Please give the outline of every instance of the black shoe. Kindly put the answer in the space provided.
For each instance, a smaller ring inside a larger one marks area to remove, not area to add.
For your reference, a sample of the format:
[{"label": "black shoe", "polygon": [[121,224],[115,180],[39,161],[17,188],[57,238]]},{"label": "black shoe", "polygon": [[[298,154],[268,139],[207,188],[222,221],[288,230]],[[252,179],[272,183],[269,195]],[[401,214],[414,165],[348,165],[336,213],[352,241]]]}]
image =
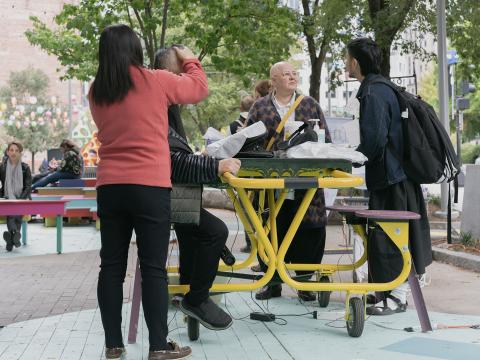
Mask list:
[{"label": "black shoe", "polygon": [[257,300],[266,300],[277,297],[281,297],[281,293],[282,289],[281,283],[276,285],[268,285],[264,287],[258,292],[254,295]]},{"label": "black shoe", "polygon": [[240,252],[245,253],[251,253],[251,246],[247,245],[244,247],[240,248]]},{"label": "black shoe", "polygon": [[13,247],[12,236],[10,232],[9,231],[5,231],[3,234],[3,237],[6,243],[6,249],[8,252],[12,251]]},{"label": "black shoe", "polygon": [[377,305],[370,306],[366,308],[366,314],[369,315],[379,316],[392,315],[397,313],[401,313],[406,311],[408,306],[408,303],[403,303],[398,299],[390,295],[387,297],[391,299],[398,305],[395,309],[390,308],[386,299],[384,300],[383,301],[383,306],[377,304]]},{"label": "black shoe", "polygon": [[316,299],[316,295],[314,292],[310,291],[303,291],[299,290],[298,293],[298,298],[305,302],[310,301],[315,301]]},{"label": "black shoe", "polygon": [[224,263],[228,266],[232,266],[234,265],[236,260],[234,256],[231,252],[229,248],[226,246],[224,246],[221,252],[221,256],[220,256]]},{"label": "black shoe", "polygon": [[179,307],[181,311],[185,314],[198,320],[202,325],[211,330],[223,330],[228,328],[232,325],[233,321],[230,315],[229,315],[213,302],[210,297],[203,302],[199,306],[194,306],[189,304],[186,298],[181,301]]},{"label": "black shoe", "polygon": [[20,241],[21,237],[21,233],[17,231],[13,231],[11,236],[13,244],[17,247],[17,248],[21,246],[21,242]]},{"label": "black shoe", "polygon": [[385,299],[384,293],[378,292],[377,294],[377,292],[373,294],[368,294],[366,297],[366,303],[370,305],[374,305],[380,302]]}]

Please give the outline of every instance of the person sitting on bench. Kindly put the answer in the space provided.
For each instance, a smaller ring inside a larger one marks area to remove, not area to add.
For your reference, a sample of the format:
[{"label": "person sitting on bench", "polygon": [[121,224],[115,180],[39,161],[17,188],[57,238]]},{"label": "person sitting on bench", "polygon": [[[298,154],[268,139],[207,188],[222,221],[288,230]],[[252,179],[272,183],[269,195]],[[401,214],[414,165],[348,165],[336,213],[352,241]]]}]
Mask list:
[{"label": "person sitting on bench", "polygon": [[[199,224],[175,224],[175,230],[178,239],[180,254],[179,262],[180,284],[190,284],[190,290],[180,302],[180,308],[182,312],[196,319],[207,328],[213,330],[221,330],[226,329],[232,325],[232,317],[215,304],[209,296],[209,290],[213,283],[216,275],[220,258],[228,236],[228,229],[223,221],[201,207]],[[172,169],[171,183],[188,184],[202,184],[214,182],[225,172],[237,173],[240,167],[240,159],[230,159],[218,160],[209,156],[195,155],[188,144],[179,112],[178,105],[172,105],[168,110],[169,132],[168,137],[170,149]],[[172,48],[160,49],[155,56],[154,69],[164,69],[178,74],[183,71]]]},{"label": "person sitting on bench", "polygon": [[[3,160],[0,166],[0,180],[2,184],[0,191],[0,197],[4,197],[7,199],[30,199],[32,181],[30,167],[25,163],[21,162],[23,147],[19,142],[12,141],[8,144],[7,151],[7,155]],[[15,216],[7,216],[7,225],[8,231],[3,232],[3,237],[6,242],[6,250],[10,252],[14,247],[20,247],[22,215]]]},{"label": "person sitting on bench", "polygon": [[70,140],[66,139],[61,142],[60,147],[64,155],[64,157],[55,171],[50,173],[47,173],[46,176],[40,179],[33,184],[32,191],[39,187],[44,187],[61,179],[76,179],[80,178],[83,170],[83,157],[81,156],[79,148]]}]

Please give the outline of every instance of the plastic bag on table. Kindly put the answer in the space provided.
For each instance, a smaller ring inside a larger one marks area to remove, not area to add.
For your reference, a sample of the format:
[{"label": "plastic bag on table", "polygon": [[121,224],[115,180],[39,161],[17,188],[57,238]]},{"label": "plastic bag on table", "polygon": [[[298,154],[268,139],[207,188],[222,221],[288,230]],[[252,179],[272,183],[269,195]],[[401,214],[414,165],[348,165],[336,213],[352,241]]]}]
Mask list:
[{"label": "plastic bag on table", "polygon": [[328,143],[306,142],[293,147],[287,150],[287,158],[308,158],[331,159],[344,159],[349,160],[353,163],[361,165],[368,160],[366,156],[352,148],[344,145]]}]

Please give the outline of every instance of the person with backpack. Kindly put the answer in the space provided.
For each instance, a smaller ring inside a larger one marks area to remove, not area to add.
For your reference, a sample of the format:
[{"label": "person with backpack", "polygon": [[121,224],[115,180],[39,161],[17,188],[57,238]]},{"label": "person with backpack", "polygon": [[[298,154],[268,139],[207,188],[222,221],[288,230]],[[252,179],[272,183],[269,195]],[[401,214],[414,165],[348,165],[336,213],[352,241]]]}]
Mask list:
[{"label": "person with backpack", "polygon": [[[347,43],[346,70],[350,76],[362,82],[357,94],[360,105],[360,144],[357,149],[367,157],[368,161],[365,166],[366,184],[369,194],[369,210],[398,210],[411,211],[421,215],[421,219],[409,222],[409,243],[414,265],[418,274],[425,274],[425,269],[432,261],[430,231],[425,204],[420,184],[409,177],[404,168],[404,153],[410,151],[405,146],[402,118],[403,113],[396,93],[389,81],[380,75],[381,51],[377,44],[369,38],[357,38]],[[381,228],[377,226],[369,229],[367,249],[369,265],[369,281],[379,283],[390,282],[398,276],[403,266],[402,255]],[[406,311],[409,287],[407,282],[390,291],[377,294],[366,299],[374,306],[367,307],[367,315],[388,315]]]}]

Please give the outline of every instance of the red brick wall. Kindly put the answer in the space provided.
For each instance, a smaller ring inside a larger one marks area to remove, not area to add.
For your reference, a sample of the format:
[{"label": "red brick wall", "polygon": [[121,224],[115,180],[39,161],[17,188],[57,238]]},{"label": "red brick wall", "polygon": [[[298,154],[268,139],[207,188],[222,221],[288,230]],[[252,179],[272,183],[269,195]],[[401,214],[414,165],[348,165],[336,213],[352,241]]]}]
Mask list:
[{"label": "red brick wall", "polygon": [[[50,56],[38,47],[31,46],[23,33],[32,26],[28,16],[37,16],[49,26],[54,26],[53,17],[61,11],[64,3],[73,3],[77,0],[64,1],[66,0],[0,0],[0,23],[1,27],[0,36],[0,87],[5,85],[9,77],[9,72],[23,70],[29,66],[41,69],[49,78],[50,94],[58,96],[65,105],[68,101],[68,81],[60,81],[59,76],[62,74],[55,71],[61,66],[54,56]],[[72,92],[79,100],[81,93],[81,82],[72,79]]]}]

